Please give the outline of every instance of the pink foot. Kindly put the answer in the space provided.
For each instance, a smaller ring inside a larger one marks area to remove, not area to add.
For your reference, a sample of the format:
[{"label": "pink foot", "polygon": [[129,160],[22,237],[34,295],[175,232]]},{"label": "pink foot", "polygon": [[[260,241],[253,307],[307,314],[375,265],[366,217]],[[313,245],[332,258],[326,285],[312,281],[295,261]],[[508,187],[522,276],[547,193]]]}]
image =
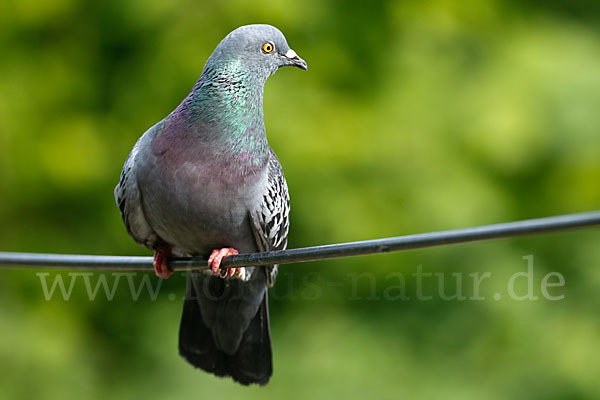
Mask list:
[{"label": "pink foot", "polygon": [[171,251],[169,246],[161,246],[156,249],[154,256],[153,264],[155,271],[157,277],[164,279],[168,279],[172,275],[173,271],[169,269],[168,263],[171,256]]},{"label": "pink foot", "polygon": [[221,269],[220,266],[222,259],[227,256],[240,254],[237,250],[233,248],[224,248],[220,249],[215,249],[212,253],[208,260],[208,264],[212,271],[214,275],[218,275],[223,278],[233,276],[234,274],[239,275],[239,271],[242,268],[225,268]]}]

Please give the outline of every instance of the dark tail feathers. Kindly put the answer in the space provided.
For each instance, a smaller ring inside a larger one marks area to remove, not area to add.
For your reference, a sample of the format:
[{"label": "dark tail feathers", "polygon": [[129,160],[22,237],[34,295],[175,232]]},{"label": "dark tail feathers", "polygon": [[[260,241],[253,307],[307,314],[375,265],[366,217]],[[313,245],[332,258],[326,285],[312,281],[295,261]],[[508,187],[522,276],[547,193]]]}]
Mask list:
[{"label": "dark tail feathers", "polygon": [[244,385],[255,383],[262,386],[267,384],[272,374],[272,359],[267,296],[266,292],[257,312],[244,334],[236,352],[229,355],[217,347],[213,338],[212,330],[204,324],[200,308],[192,285],[188,283],[188,292],[184,303],[179,335],[179,352],[181,356],[194,366],[221,377],[231,376],[234,380]]}]

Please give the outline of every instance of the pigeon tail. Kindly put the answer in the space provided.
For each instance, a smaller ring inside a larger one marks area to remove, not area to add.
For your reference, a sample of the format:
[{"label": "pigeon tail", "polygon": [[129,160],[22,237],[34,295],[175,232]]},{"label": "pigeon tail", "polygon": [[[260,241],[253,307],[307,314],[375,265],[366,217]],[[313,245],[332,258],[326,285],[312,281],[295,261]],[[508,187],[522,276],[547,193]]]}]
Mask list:
[{"label": "pigeon tail", "polygon": [[[243,385],[256,384],[263,386],[267,384],[272,374],[272,359],[267,294],[265,289],[258,309],[241,335],[239,345],[232,347],[231,345],[225,346],[220,341],[215,341],[215,335],[220,329],[210,328],[205,323],[200,306],[203,296],[198,297],[193,281],[200,277],[197,276],[188,280],[187,291],[183,309],[179,335],[179,352],[181,356],[194,366],[220,377],[229,377]],[[224,282],[225,280],[218,278],[212,278]],[[206,276],[206,280],[213,277]],[[225,343],[232,343],[226,339]]]}]

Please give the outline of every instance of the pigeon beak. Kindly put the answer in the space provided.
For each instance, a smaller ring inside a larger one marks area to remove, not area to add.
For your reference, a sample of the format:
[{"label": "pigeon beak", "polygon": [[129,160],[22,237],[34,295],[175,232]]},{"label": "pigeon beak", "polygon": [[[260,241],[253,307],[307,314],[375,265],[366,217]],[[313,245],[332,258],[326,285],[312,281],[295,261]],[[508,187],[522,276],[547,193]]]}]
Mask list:
[{"label": "pigeon beak", "polygon": [[294,50],[290,49],[283,55],[285,57],[286,61],[286,65],[295,66],[300,68],[304,70],[307,70],[307,64],[303,59],[298,56]]}]

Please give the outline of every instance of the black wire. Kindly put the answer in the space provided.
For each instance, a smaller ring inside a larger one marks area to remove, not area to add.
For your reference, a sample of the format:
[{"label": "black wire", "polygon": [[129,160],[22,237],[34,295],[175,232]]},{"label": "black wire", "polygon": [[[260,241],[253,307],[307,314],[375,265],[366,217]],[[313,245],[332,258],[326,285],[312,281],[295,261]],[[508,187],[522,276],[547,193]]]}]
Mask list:
[{"label": "black wire", "polygon": [[[371,240],[267,252],[234,255],[224,258],[221,265],[225,267],[279,264],[286,264],[328,259],[431,247],[442,245],[517,236],[523,236],[600,225],[600,211],[588,212],[541,218],[491,225]],[[0,252],[0,267],[42,267],[76,269],[111,270],[152,270],[152,257],[104,256],[27,253]],[[195,258],[171,260],[170,265],[174,271],[207,269],[207,259],[196,257]]]}]

